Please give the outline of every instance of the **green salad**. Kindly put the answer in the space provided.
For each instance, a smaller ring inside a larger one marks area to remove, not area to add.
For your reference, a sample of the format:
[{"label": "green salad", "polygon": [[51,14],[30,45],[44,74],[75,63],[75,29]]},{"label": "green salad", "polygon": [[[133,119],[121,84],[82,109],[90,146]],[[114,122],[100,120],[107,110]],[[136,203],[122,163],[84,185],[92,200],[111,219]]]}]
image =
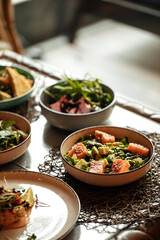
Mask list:
[{"label": "green salad", "polygon": [[44,92],[48,95],[49,99],[49,103],[48,103],[51,109],[61,112],[78,114],[91,112],[99,110],[107,106],[112,102],[113,98],[110,93],[105,91],[100,83],[100,79],[78,80],[73,80],[72,78],[66,77],[66,81],[58,83],[54,85],[48,90],[44,90]]},{"label": "green salad", "polygon": [[22,142],[27,138],[28,135],[29,134],[21,130],[16,127],[16,122],[14,121],[10,121],[0,120],[0,151],[3,151],[13,147],[16,146]]}]

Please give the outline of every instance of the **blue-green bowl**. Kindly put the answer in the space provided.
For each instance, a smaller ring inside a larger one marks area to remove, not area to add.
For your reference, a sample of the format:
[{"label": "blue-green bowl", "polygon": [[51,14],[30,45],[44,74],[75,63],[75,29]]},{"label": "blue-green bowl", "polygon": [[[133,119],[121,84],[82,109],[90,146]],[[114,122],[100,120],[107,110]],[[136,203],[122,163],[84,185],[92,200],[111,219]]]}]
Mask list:
[{"label": "blue-green bowl", "polygon": [[[28,100],[28,99],[32,93],[35,87],[35,80],[33,76],[28,72],[22,69],[16,67],[10,66],[13,68],[17,70],[18,72],[19,73],[27,78],[32,80],[34,81],[33,85],[30,90],[25,93],[22,95],[17,97],[13,97],[9,99],[4,100],[0,100],[0,110],[5,110],[16,106],[19,105],[25,101]],[[6,66],[0,66],[0,71],[5,69]]]}]

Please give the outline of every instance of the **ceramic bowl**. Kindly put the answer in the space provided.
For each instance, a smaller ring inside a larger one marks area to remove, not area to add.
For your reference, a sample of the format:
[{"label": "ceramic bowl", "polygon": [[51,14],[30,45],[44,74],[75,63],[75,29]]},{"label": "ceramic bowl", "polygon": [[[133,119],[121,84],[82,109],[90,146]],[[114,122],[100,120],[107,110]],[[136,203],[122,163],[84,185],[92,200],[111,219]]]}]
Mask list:
[{"label": "ceramic bowl", "polygon": [[40,94],[40,103],[41,109],[43,114],[50,124],[58,128],[67,130],[72,131],[91,126],[97,125],[102,123],[109,118],[112,112],[115,105],[116,99],[114,91],[111,88],[104,84],[101,84],[105,92],[109,92],[111,95],[113,100],[112,101],[109,105],[102,109],[98,111],[88,113],[78,114],[71,114],[63,113],[56,111],[52,110],[49,106],[49,99],[48,95],[44,92],[45,89],[49,90],[54,86],[52,85],[50,86],[45,88]]},{"label": "ceramic bowl", "polygon": [[4,111],[0,111],[0,120],[14,120],[16,123],[16,127],[23,131],[28,133],[28,136],[23,142],[16,146],[7,150],[1,151],[0,152],[0,165],[3,164],[10,162],[16,159],[26,152],[27,149],[30,143],[31,139],[31,127],[29,121],[23,117],[15,113]]},{"label": "ceramic bowl", "polygon": [[112,112],[115,105],[116,99],[115,93],[114,92],[111,88],[106,85],[101,83],[102,87],[105,92],[109,92],[111,95],[113,100],[112,101],[109,105],[102,109],[98,111],[88,113],[78,114],[73,114],[63,113],[52,110],[49,106],[49,98],[47,94],[45,94],[44,90],[46,89],[49,91],[55,84],[52,85],[43,89],[43,90],[40,95],[40,104],[42,112],[42,113],[51,125],[55,126],[55,127],[67,130],[72,131],[91,126],[94,126],[102,123],[109,118]]},{"label": "ceramic bowl", "polygon": [[[28,72],[20,68],[15,67],[11,67],[17,70],[18,72],[19,73],[29,79],[33,80],[34,82],[30,90],[23,94],[23,95],[4,100],[0,100],[0,110],[7,110],[18,105],[19,105],[28,99],[32,93],[35,87],[35,80],[33,76]],[[0,70],[4,70],[6,66],[0,66]]]},{"label": "ceramic bowl", "polygon": [[[150,140],[145,136],[136,131],[130,129],[118,127],[108,126],[93,126],[95,127],[86,128],[75,132],[70,135],[66,138],[64,140],[61,145],[60,150],[63,163],[65,168],[70,175],[79,180],[88,184],[100,186],[108,186],[106,187],[118,186],[128,184],[135,181],[139,179],[147,173],[151,167],[152,161],[153,161],[154,149],[152,144]],[[121,139],[125,137],[128,137],[128,141],[137,143],[149,148],[149,152],[150,156],[149,160],[142,166],[134,170],[129,171],[129,172],[113,174],[98,174],[84,171],[73,166],[63,157],[66,152],[70,150],[75,143],[83,136],[90,135],[88,134],[93,134],[95,130],[98,130],[103,131],[115,136],[116,137]]]}]

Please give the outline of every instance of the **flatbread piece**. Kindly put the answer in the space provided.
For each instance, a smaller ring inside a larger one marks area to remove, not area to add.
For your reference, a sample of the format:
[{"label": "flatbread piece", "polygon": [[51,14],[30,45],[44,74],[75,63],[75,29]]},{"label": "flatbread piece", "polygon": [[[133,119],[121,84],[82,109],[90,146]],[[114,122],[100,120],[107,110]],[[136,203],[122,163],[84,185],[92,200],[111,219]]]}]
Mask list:
[{"label": "flatbread piece", "polygon": [[[32,80],[28,81],[25,77],[18,73],[15,69],[8,67],[7,66],[5,70],[8,75],[10,81],[11,87],[12,85],[13,93],[14,97],[20,96],[26,92],[29,91],[32,86],[33,82]],[[31,81],[32,81],[32,85],[31,82]]]}]

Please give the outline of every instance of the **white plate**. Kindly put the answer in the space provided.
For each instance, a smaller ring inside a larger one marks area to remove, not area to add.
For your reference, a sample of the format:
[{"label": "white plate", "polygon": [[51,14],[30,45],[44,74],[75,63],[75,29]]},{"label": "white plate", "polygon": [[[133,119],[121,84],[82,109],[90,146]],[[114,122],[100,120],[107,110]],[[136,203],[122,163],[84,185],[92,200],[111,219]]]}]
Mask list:
[{"label": "white plate", "polygon": [[80,210],[80,203],[79,199],[77,195],[71,187],[62,181],[56,178],[43,174],[35,172],[18,171],[14,172],[0,172],[0,181],[3,181],[4,177],[5,177],[9,185],[12,189],[14,187],[19,189],[22,188],[27,188],[30,186],[32,187],[34,195],[37,194],[38,200],[48,205],[45,207],[33,207],[31,214],[29,223],[25,227],[17,229],[6,230],[0,231],[0,240],[6,240],[8,236],[8,238],[13,240],[17,239],[22,240],[27,240],[27,234],[31,235],[35,234],[38,240],[51,240],[63,238],[71,231],[75,224],[78,218]]}]

